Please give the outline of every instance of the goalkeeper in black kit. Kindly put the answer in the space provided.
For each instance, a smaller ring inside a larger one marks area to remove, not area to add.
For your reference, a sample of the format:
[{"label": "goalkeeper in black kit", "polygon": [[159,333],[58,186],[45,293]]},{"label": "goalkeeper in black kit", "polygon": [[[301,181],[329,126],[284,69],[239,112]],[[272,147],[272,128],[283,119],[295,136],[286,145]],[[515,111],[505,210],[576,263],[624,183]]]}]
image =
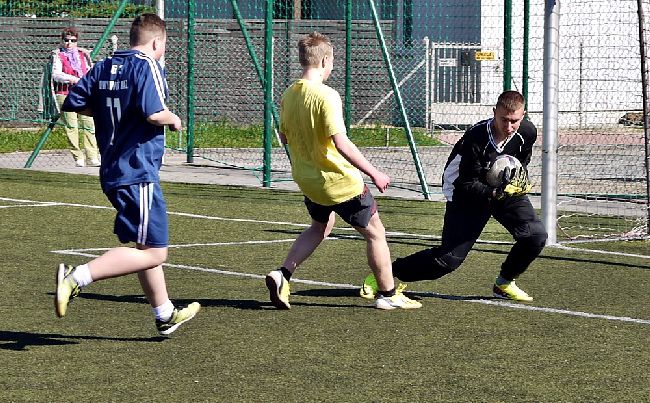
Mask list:
[{"label": "goalkeeper in black kit", "polygon": [[[447,200],[440,246],[420,251],[405,257],[396,259],[393,263],[393,275],[405,282],[437,279],[457,269],[463,262],[492,215],[513,237],[515,242],[504,262],[493,287],[493,293],[495,297],[520,301],[530,301],[534,299],[515,284],[515,280],[523,273],[540,253],[545,245],[547,233],[526,195],[531,188],[527,171],[537,134],[536,126],[524,119],[525,111],[524,98],[518,91],[505,91],[499,97],[491,118],[480,122],[469,129],[455,145],[447,161],[443,175],[443,193]],[[506,169],[501,173],[502,183],[495,187],[488,184],[486,174],[497,157],[505,154],[513,156],[521,162],[522,168]],[[374,298],[376,283],[371,273],[364,281],[360,293],[363,298]]]}]

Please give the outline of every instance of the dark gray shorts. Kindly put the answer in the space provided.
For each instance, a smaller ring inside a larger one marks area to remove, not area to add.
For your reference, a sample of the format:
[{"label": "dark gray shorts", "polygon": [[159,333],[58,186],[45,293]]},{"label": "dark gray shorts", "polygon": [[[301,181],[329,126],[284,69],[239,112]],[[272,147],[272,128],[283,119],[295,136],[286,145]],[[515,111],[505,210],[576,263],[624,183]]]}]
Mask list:
[{"label": "dark gray shorts", "polygon": [[312,219],[320,223],[326,223],[332,211],[338,215],[346,222],[354,227],[366,228],[371,218],[377,211],[377,203],[366,185],[364,185],[363,191],[360,195],[341,203],[330,206],[324,206],[316,203],[305,196],[304,202]]}]

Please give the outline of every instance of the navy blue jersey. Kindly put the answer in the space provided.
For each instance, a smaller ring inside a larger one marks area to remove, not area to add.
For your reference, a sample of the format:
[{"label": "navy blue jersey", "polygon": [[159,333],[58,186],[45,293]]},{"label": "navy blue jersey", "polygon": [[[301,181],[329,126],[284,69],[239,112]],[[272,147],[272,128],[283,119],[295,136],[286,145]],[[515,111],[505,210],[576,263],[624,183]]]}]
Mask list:
[{"label": "navy blue jersey", "polygon": [[499,155],[506,154],[516,157],[526,169],[531,159],[533,146],[537,137],[537,129],[530,121],[523,119],[517,131],[500,147],[496,144],[492,133],[493,129],[492,123],[493,119],[488,119],[478,123],[466,131],[454,146],[446,164],[443,174],[443,193],[449,202],[453,199],[476,200],[485,200],[491,197],[494,188],[486,183],[486,174],[490,166]]},{"label": "navy blue jersey", "polygon": [[163,69],[157,61],[141,52],[134,50],[116,51],[111,57],[100,61],[71,89],[62,110],[78,112],[89,108],[92,112],[95,124],[97,141],[102,159],[100,170],[100,181],[104,192],[118,186],[159,181],[159,171],[164,150],[164,128],[150,123],[146,120],[148,116],[166,109],[165,100],[169,94]]}]

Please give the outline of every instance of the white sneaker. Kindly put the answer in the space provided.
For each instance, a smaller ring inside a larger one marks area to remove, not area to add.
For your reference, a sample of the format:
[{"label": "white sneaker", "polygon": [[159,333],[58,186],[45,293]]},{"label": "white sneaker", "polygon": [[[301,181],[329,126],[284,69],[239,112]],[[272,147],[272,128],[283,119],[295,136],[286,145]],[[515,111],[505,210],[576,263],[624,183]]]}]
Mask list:
[{"label": "white sneaker", "polygon": [[415,300],[409,298],[399,291],[397,291],[393,296],[389,297],[381,296],[381,294],[377,294],[377,298],[374,304],[376,308],[384,310],[391,310],[400,308],[403,309],[414,309],[421,308],[422,304]]},{"label": "white sneaker", "polygon": [[97,158],[89,160],[88,165],[88,166],[93,167],[99,167],[101,164],[99,159]]},{"label": "white sneaker", "polygon": [[82,159],[77,159],[75,163],[76,167],[85,167],[85,161]]}]

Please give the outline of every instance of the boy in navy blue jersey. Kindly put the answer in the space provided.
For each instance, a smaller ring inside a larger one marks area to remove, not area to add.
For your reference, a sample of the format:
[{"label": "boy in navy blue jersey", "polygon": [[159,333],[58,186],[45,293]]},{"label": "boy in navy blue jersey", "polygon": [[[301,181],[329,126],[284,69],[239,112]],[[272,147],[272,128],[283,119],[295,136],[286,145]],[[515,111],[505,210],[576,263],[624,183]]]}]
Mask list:
[{"label": "boy in navy blue jersey", "polygon": [[102,60],[71,89],[62,109],[92,116],[95,123],[97,140],[101,156],[100,179],[102,190],[117,211],[113,230],[122,243],[134,242],[136,247],[117,247],[81,266],[59,265],[56,274],[55,308],[58,317],[63,317],[71,300],[78,295],[81,289],[92,282],[137,272],[144,293],[152,307],[158,332],[163,335],[171,334],[183,323],[193,318],[200,308],[199,303],[195,302],[182,309],[176,308],[168,297],[162,265],[167,258],[168,228],[166,205],[159,184],[159,171],[164,150],[164,125],[175,131],[181,129],[181,119],[167,108],[165,101],[169,93],[163,70],[158,62],[164,54],[167,40],[165,22],[154,14],[143,14],[133,21],[130,32],[130,50],[117,51],[109,58]]}]

